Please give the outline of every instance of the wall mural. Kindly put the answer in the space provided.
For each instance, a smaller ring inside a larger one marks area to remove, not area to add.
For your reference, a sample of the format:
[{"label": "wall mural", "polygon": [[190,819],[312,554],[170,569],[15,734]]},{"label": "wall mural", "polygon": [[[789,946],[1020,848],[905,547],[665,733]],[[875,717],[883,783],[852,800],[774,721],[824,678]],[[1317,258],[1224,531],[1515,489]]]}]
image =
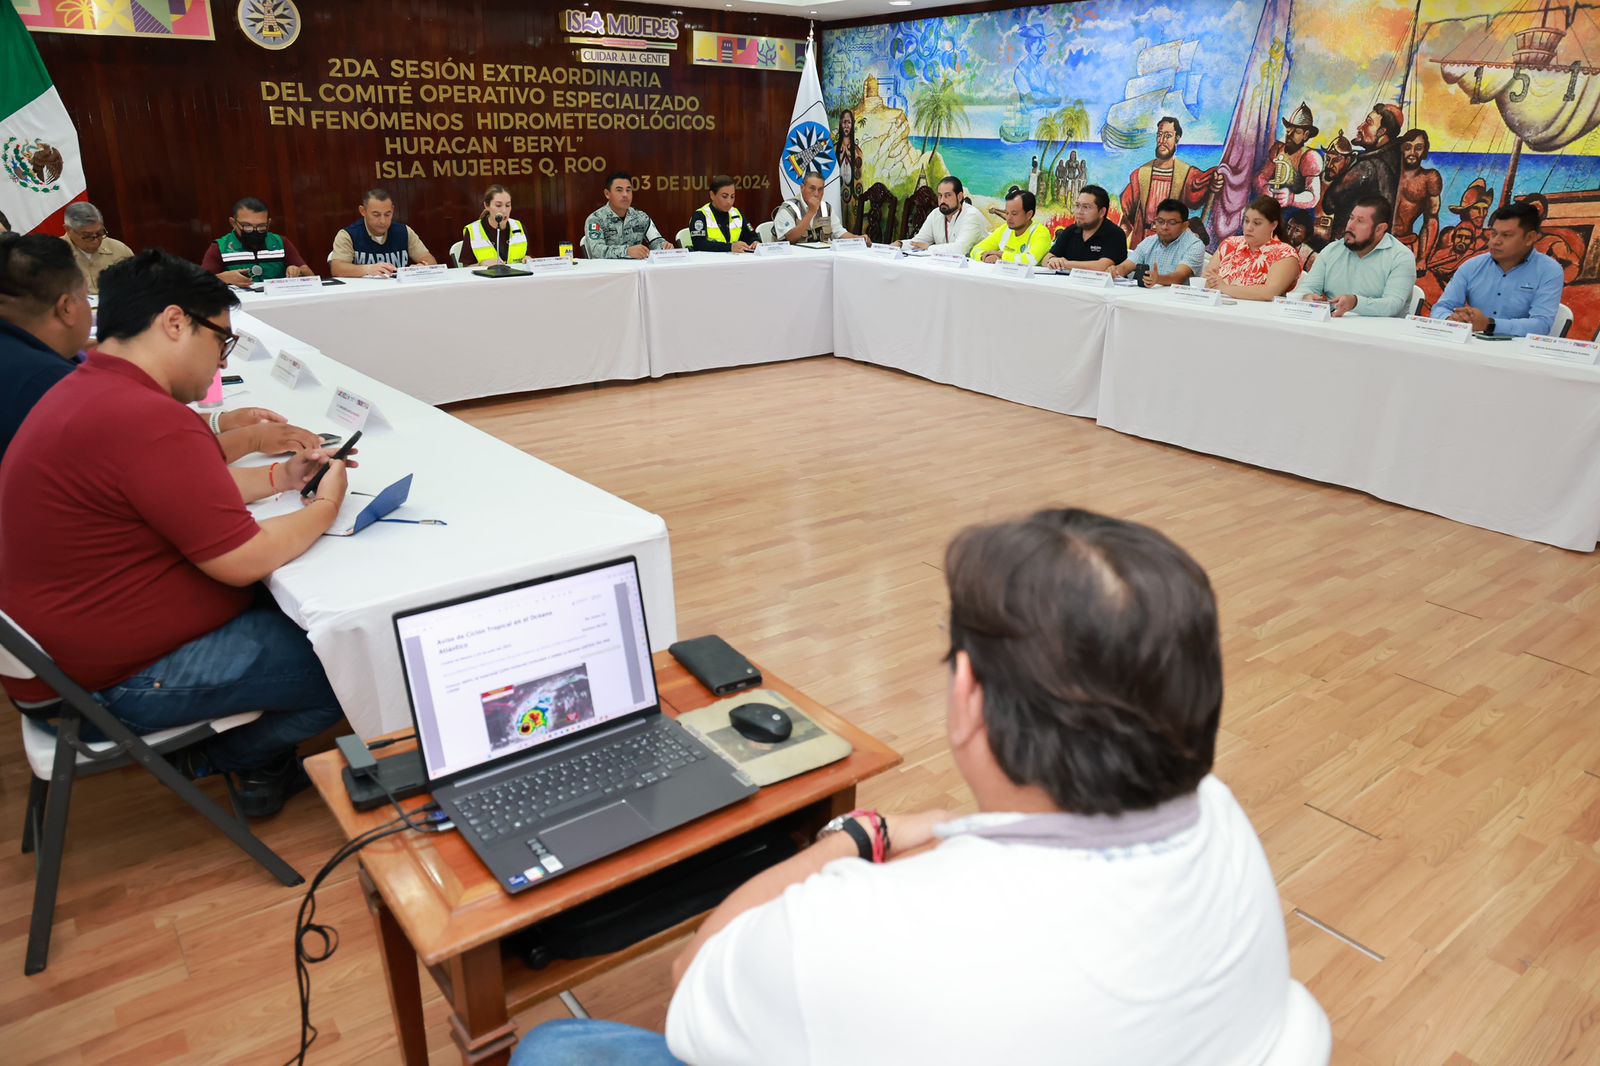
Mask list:
[{"label": "wall mural", "polygon": [[932,187],[947,173],[959,174],[979,208],[996,210],[1014,184],[1037,193],[1040,219],[1059,229],[1071,223],[1070,205],[1084,184],[1101,184],[1132,243],[1143,237],[1154,205],[1169,194],[1185,201],[1216,242],[1239,230],[1245,204],[1270,193],[1286,206],[1291,240],[1317,247],[1341,233],[1352,202],[1376,190],[1396,204],[1393,233],[1414,251],[1426,302],[1436,300],[1460,262],[1486,249],[1485,219],[1501,203],[1529,200],[1547,215],[1542,249],[1562,263],[1576,320],[1572,336],[1593,336],[1600,320],[1600,24],[1593,3],[1550,0],[1195,0],[1166,4],[1137,0],[1086,1],[825,31],[822,47],[824,93],[850,180],[844,196],[847,223],[886,240],[910,235],[935,204]]}]

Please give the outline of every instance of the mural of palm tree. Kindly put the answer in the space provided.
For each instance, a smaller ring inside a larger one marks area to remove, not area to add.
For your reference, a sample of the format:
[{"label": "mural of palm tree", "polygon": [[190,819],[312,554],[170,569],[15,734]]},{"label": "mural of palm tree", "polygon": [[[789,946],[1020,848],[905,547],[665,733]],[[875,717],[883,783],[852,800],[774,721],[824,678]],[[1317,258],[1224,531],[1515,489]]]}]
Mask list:
[{"label": "mural of palm tree", "polygon": [[1083,102],[1080,98],[1041,118],[1035,128],[1035,138],[1040,147],[1041,173],[1052,173],[1062,153],[1069,145],[1089,137],[1089,119]]},{"label": "mural of palm tree", "polygon": [[966,103],[960,94],[953,78],[947,74],[936,83],[920,87],[911,100],[912,119],[915,131],[926,141],[931,138],[932,144],[925,157],[921,177],[926,182],[933,155],[937,153],[940,140],[943,136],[967,133],[970,129]]}]

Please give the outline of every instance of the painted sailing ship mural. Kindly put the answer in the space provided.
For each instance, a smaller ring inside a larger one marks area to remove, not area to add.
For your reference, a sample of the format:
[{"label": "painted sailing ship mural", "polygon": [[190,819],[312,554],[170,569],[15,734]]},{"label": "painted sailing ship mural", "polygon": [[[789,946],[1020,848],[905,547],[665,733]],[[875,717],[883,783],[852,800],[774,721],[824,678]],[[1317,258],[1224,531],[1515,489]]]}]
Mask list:
[{"label": "painted sailing ship mural", "polygon": [[1600,323],[1600,144],[1600,23],[1590,0],[1203,0],[1154,7],[1138,0],[1098,0],[826,31],[822,51],[825,96],[834,115],[851,110],[865,150],[856,204],[872,204],[873,235],[894,238],[919,225],[942,174],[959,174],[982,210],[997,209],[1010,186],[1031,188],[1040,199],[1040,219],[1057,228],[1069,224],[1072,199],[1088,183],[1108,189],[1113,215],[1135,240],[1145,234],[1149,210],[1166,194],[1183,199],[1216,240],[1238,231],[1245,204],[1260,194],[1284,203],[1294,237],[1315,249],[1340,234],[1352,203],[1364,191],[1379,189],[1396,205],[1392,232],[1416,254],[1425,300],[1436,300],[1460,263],[1485,249],[1487,217],[1501,204],[1527,200],[1547,215],[1541,249],[1563,264],[1577,336],[1593,336]]}]

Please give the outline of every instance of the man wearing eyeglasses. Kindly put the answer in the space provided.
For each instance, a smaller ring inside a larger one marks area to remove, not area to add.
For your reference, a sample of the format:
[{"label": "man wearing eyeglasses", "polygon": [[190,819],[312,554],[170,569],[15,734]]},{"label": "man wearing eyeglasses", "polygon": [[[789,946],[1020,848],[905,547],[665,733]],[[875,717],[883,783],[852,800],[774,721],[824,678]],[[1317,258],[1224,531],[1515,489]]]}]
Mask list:
[{"label": "man wearing eyeglasses", "polygon": [[[236,339],[229,318],[238,298],[215,277],[160,250],[146,250],[102,274],[96,350],[34,405],[0,464],[0,608],[43,645],[65,671],[134,731],[146,733],[246,711],[262,711],[261,717],[174,757],[181,770],[194,777],[231,772],[244,815],[261,818],[280,811],[287,797],[307,784],[294,747],[340,722],[343,714],[305,633],[280,611],[258,583],[308,549],[334,522],[346,491],[345,465],[315,448],[269,466],[229,467],[216,438],[185,404],[202,399]],[[329,469],[312,498],[292,513],[258,522],[244,503],[303,488],[325,463]],[[39,681],[5,680],[6,690],[21,708],[47,701],[55,695]]]},{"label": "man wearing eyeglasses", "polygon": [[208,246],[201,267],[229,285],[246,288],[262,281],[316,275],[293,245],[286,237],[272,232],[270,211],[264,202],[254,197],[247,197],[235,202],[230,220],[231,231]]},{"label": "man wearing eyeglasses", "polygon": [[88,292],[95,295],[98,291],[98,279],[101,272],[109,266],[132,257],[133,251],[124,243],[109,236],[103,216],[98,208],[87,202],[77,202],[67,206],[64,212],[65,232],[62,237],[75,251],[77,264],[88,283]]}]

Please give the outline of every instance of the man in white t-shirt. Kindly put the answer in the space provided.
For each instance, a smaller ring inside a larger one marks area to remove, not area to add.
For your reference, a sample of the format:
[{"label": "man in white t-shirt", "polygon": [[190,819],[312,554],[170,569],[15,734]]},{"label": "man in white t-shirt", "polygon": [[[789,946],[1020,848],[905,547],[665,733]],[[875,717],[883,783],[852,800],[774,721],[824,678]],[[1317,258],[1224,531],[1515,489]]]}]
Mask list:
[{"label": "man in white t-shirt", "polygon": [[1226,786],[1210,774],[1223,697],[1216,604],[1204,571],[1182,550],[1154,530],[1075,509],[962,532],[948,550],[945,567],[951,600],[947,731],[953,758],[982,813],[955,820],[939,810],[905,815],[859,811],[830,823],[813,847],[747,882],[714,911],[673,968],[677,984],[663,1037],[611,1022],[551,1022],[525,1039],[513,1064],[809,1064],[1136,1063],[1142,1066],[1247,1066],[1326,1063],[1330,1043],[1324,1015],[1290,976],[1284,925],[1272,875],[1250,822]]}]

